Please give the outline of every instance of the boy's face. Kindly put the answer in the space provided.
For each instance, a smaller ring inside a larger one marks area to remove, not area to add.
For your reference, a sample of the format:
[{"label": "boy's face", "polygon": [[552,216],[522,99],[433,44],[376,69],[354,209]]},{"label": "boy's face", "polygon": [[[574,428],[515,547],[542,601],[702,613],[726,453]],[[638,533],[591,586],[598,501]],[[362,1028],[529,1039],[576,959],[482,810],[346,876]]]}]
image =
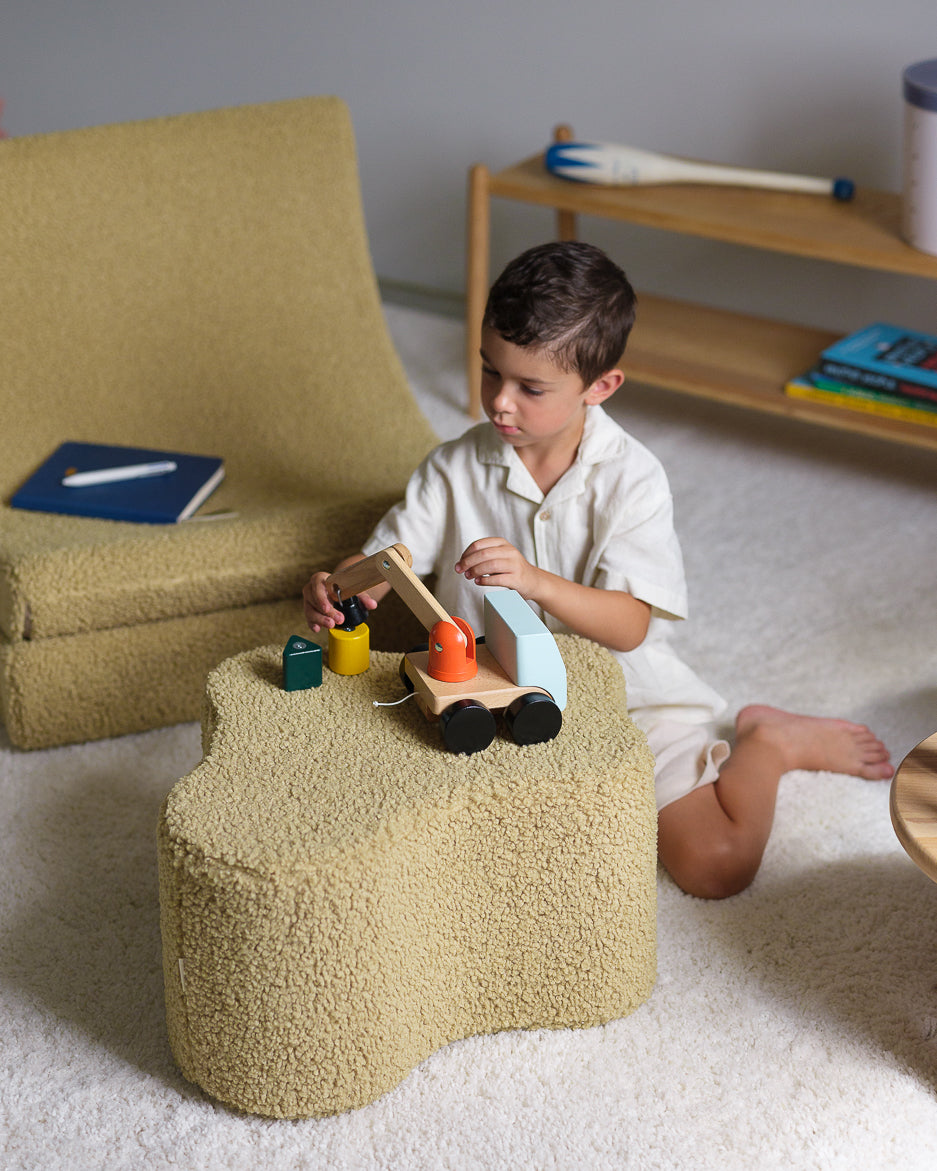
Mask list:
[{"label": "boy's face", "polygon": [[504,441],[516,448],[548,445],[552,443],[578,442],[582,432],[586,406],[603,401],[619,386],[623,378],[621,371],[611,371],[587,389],[578,374],[567,372],[553,362],[546,352],[518,346],[505,340],[493,329],[487,327],[482,330],[481,358],[482,366],[481,399],[486,414]]}]

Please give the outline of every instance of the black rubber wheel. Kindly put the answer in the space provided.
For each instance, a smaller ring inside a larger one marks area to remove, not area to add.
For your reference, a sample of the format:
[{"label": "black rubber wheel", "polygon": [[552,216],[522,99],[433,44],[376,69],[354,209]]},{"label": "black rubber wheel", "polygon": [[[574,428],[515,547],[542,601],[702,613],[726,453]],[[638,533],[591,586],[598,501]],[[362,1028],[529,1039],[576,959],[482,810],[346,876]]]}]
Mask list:
[{"label": "black rubber wheel", "polygon": [[558,736],[562,723],[562,714],[559,708],[549,696],[541,693],[530,693],[519,696],[505,711],[504,716],[507,727],[515,742],[521,745],[530,745],[549,741]]},{"label": "black rubber wheel", "polygon": [[[414,692],[414,687],[413,682],[408,675],[405,668],[406,655],[401,659],[398,670],[400,678],[408,692]],[[428,643],[425,642],[411,647],[407,653],[410,654],[428,650]]]},{"label": "black rubber wheel", "polygon": [[495,718],[488,708],[474,700],[466,699],[455,702],[440,714],[440,728],[443,740],[447,748],[454,753],[470,755],[485,749],[492,743],[496,729]]}]

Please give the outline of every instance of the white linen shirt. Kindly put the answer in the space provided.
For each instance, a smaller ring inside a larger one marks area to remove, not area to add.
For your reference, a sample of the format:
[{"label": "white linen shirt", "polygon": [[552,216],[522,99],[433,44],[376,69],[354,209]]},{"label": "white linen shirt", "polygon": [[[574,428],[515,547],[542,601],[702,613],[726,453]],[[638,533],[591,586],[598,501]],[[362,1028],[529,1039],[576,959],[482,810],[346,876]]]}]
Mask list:
[{"label": "white linen shirt", "polygon": [[[597,404],[587,407],[584,431],[574,463],[545,497],[515,450],[486,421],[433,450],[411,477],[404,499],[384,516],[362,549],[367,556],[399,541],[410,550],[416,575],[436,574],[436,597],[449,614],[466,619],[479,636],[482,632],[484,588],[453,572],[457,560],[473,540],[496,536],[511,542],[530,563],[562,577],[592,587],[625,591],[652,605],[652,616],[647,636],[639,649],[614,653],[623,666],[630,712],[643,727],[661,716],[695,723],[710,722],[726,704],[678,656],[668,641],[673,622],[688,613],[682,556],[673,527],[672,497],[663,467],[645,446],[622,430]],[[569,628],[533,606],[551,632],[567,632]]]}]

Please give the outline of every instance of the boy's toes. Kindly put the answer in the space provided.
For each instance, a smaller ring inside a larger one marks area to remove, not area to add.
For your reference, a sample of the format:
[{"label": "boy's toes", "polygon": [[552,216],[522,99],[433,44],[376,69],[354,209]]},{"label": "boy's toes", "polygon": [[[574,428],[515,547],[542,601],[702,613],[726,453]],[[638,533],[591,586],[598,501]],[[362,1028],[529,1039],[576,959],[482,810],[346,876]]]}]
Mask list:
[{"label": "boy's toes", "polygon": [[892,777],[895,770],[891,763],[888,751],[884,744],[868,729],[864,729],[865,734],[861,748],[861,761],[859,775],[865,779],[874,780],[885,780]]}]

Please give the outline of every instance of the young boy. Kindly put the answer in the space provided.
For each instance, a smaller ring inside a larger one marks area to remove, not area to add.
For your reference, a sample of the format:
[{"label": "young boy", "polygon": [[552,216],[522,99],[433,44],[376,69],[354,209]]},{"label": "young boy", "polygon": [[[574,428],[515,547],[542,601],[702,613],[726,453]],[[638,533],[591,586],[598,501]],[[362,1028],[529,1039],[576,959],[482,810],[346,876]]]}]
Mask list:
[{"label": "young boy", "polygon": [[[601,251],[584,243],[564,242],[531,249],[509,265],[490,291],[482,332],[482,401],[488,420],[432,452],[412,476],[403,500],[382,519],[360,554],[342,561],[341,567],[399,541],[412,551],[414,573],[437,575],[436,595],[445,608],[480,630],[485,586],[513,588],[532,604],[552,631],[571,631],[608,647],[623,664],[631,717],[646,733],[655,758],[659,859],[682,889],[699,897],[726,897],[744,889],[755,877],[771,830],[780,776],[791,769],[828,770],[882,780],[893,775],[886,748],[867,728],[846,721],[802,716],[763,706],[747,706],[737,715],[734,750],[714,736],[712,725],[725,703],[674,653],[667,636],[674,621],[686,616],[686,590],[680,549],[673,530],[671,496],[663,469],[650,452],[613,422],[600,406],[625,380],[619,365],[634,318],[635,296],[623,272]],[[304,588],[306,618],[314,631],[343,622],[318,572]],[[391,587],[381,585],[362,599],[372,609]]]}]

